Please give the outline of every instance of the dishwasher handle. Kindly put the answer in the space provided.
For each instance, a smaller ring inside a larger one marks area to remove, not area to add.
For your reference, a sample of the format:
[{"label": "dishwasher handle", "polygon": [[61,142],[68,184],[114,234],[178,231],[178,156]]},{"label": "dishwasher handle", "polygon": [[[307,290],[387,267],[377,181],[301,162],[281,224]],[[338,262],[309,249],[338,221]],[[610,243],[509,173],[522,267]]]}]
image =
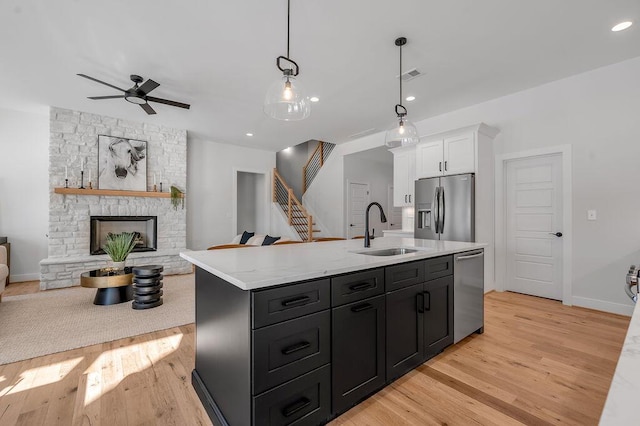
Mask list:
[{"label": "dishwasher handle", "polygon": [[475,258],[482,257],[484,256],[484,252],[480,252],[475,254],[463,256],[459,256],[455,258],[456,260],[457,261],[471,259]]}]

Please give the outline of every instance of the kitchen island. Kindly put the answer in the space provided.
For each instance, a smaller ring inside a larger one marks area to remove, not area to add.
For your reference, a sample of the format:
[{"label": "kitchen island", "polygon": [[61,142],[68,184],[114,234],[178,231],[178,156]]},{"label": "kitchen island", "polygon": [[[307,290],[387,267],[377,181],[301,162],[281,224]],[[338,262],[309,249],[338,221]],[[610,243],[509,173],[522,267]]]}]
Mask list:
[{"label": "kitchen island", "polygon": [[[464,313],[480,319],[464,335],[483,331],[483,269],[469,269],[457,259],[481,258],[485,244],[394,238],[377,238],[365,250],[362,240],[354,240],[181,253],[182,257],[196,266],[196,360],[191,382],[215,425],[302,424],[309,425],[322,424],[342,413],[454,343],[454,276],[459,286],[474,287],[473,296],[478,306]],[[460,276],[469,276],[470,270],[475,275],[460,282]]]}]

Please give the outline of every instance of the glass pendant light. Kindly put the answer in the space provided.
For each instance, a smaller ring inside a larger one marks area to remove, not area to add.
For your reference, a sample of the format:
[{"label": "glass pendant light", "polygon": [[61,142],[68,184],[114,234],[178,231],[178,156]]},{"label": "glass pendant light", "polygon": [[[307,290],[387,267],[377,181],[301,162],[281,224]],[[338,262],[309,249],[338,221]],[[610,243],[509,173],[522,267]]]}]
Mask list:
[{"label": "glass pendant light", "polygon": [[296,78],[299,73],[299,65],[289,57],[290,13],[290,0],[287,0],[288,5],[287,22],[287,56],[279,56],[276,60],[277,67],[283,73],[282,77],[273,83],[270,87],[265,98],[264,109],[266,114],[275,119],[289,121],[301,120],[310,116],[310,102]]},{"label": "glass pendant light", "polygon": [[402,104],[402,47],[407,43],[407,39],[404,37],[400,37],[395,40],[395,45],[400,48],[400,72],[399,76],[400,86],[400,102],[395,106],[395,110],[398,120],[398,125],[392,129],[388,130],[385,137],[385,145],[390,148],[414,145],[419,142],[419,138],[417,128],[406,118],[407,114],[407,110]]}]

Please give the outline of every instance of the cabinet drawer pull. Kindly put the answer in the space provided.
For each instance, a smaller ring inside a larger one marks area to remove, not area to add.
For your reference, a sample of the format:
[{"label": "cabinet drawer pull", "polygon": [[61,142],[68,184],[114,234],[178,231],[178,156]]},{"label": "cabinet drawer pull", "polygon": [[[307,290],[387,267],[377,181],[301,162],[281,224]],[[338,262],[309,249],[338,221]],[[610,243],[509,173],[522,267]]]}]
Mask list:
[{"label": "cabinet drawer pull", "polygon": [[304,341],[297,343],[284,348],[281,350],[282,354],[287,355],[291,354],[296,352],[307,348],[311,346],[310,342]]},{"label": "cabinet drawer pull", "polygon": [[407,203],[407,196],[405,193],[404,198],[405,203]]},{"label": "cabinet drawer pull", "polygon": [[297,297],[295,298],[282,301],[281,304],[286,307],[290,307],[302,305],[306,304],[310,302],[310,297],[308,296],[300,296],[302,297]]},{"label": "cabinet drawer pull", "polygon": [[430,293],[429,291],[425,291],[424,293],[427,297],[428,295],[426,307],[424,308],[426,311],[430,311],[430,301],[431,303]]},{"label": "cabinet drawer pull", "polygon": [[369,303],[364,303],[359,305],[358,305],[351,308],[351,311],[355,313],[361,312],[370,309],[374,306]]},{"label": "cabinet drawer pull", "polygon": [[442,162],[439,162],[439,170],[441,173],[442,169]]},{"label": "cabinet drawer pull", "polygon": [[311,404],[311,400],[303,396],[302,398],[282,409],[282,413],[285,417],[289,417],[299,411],[305,408]]},{"label": "cabinet drawer pull", "polygon": [[416,304],[417,312],[420,313],[424,313],[425,311],[425,305],[424,296],[422,293],[418,293],[416,299]]},{"label": "cabinet drawer pull", "polygon": [[447,161],[444,161],[444,166],[446,172],[447,170]]},{"label": "cabinet drawer pull", "polygon": [[362,283],[354,284],[349,286],[349,289],[353,291],[362,291],[370,288],[374,286],[374,283],[368,282],[364,282]]}]

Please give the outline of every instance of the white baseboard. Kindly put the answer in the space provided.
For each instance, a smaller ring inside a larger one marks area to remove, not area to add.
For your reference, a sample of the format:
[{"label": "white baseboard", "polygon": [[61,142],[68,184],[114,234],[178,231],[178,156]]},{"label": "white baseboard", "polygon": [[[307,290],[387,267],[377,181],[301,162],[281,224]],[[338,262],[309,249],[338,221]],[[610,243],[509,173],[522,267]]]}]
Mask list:
[{"label": "white baseboard", "polygon": [[632,305],[623,304],[582,297],[573,296],[572,300],[573,302],[573,306],[577,306],[592,309],[598,310],[621,315],[631,316],[634,310],[634,306]]},{"label": "white baseboard", "polygon": [[40,279],[40,274],[38,273],[34,273],[30,274],[24,274],[10,275],[10,283],[20,282],[31,281],[39,281]]}]

